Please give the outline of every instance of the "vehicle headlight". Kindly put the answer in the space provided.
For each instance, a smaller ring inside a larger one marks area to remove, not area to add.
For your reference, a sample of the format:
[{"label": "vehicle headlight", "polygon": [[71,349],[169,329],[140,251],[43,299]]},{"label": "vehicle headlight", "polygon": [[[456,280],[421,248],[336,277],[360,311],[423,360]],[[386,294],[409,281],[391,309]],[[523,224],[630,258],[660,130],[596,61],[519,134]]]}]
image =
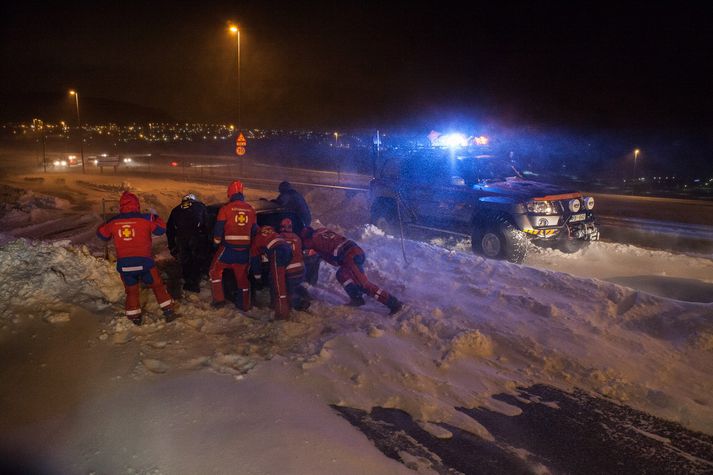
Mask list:
[{"label": "vehicle headlight", "polygon": [[60,161],[59,160],[55,160],[54,162],[53,160],[53,164],[54,166],[58,166],[60,165]]},{"label": "vehicle headlight", "polygon": [[594,198],[592,197],[585,197],[584,200],[584,204],[587,210],[592,210],[594,207]]},{"label": "vehicle headlight", "polygon": [[548,201],[530,201],[526,203],[528,212],[536,214],[553,214],[553,207],[552,202]]},{"label": "vehicle headlight", "polygon": [[579,199],[572,199],[571,201],[570,199],[568,206],[570,210],[574,213],[578,212],[581,208],[581,204]]}]

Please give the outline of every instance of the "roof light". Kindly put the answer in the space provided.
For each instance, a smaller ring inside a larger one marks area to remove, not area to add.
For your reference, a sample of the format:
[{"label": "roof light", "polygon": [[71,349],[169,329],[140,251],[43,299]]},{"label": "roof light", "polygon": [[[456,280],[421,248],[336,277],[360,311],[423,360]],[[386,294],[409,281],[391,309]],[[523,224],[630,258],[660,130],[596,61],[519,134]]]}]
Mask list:
[{"label": "roof light", "polygon": [[451,133],[449,134],[441,135],[434,140],[434,145],[439,146],[443,146],[447,147],[452,148],[464,147],[468,145],[468,141],[464,134],[458,133]]}]

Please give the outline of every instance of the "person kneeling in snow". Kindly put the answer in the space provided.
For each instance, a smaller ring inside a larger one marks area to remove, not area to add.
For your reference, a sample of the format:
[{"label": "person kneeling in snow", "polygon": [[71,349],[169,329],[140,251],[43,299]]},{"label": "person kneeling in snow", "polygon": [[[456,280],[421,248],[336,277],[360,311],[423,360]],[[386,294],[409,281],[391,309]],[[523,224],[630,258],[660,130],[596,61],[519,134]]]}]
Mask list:
[{"label": "person kneeling in snow", "polygon": [[125,308],[127,317],[136,325],[141,325],[143,321],[140,304],[140,292],[139,285],[140,281],[152,289],[167,322],[173,321],[176,317],[172,307],[173,301],[160,277],[152,255],[152,234],[158,236],[164,234],[166,228],[164,223],[158,215],[141,213],[139,199],[132,193],[125,191],[120,197],[120,212],[98,228],[97,236],[106,242],[113,238],[117,257],[117,269],[125,286],[126,298]]},{"label": "person kneeling in snow", "polygon": [[301,233],[302,241],[304,249],[312,249],[318,253],[320,257],[330,264],[338,267],[336,276],[350,298],[349,306],[360,306],[365,304],[363,297],[364,292],[388,307],[392,316],[402,308],[402,303],[396,298],[369,281],[364,272],[365,255],[362,249],[353,241],[326,228],[314,229],[306,226]]},{"label": "person kneeling in snow", "polygon": [[280,224],[280,237],[290,244],[292,252],[292,259],[286,268],[286,282],[291,306],[297,310],[307,310],[311,302],[311,298],[306,287],[304,258],[302,250],[302,242],[299,236],[293,232],[293,224],[291,218],[284,218]]},{"label": "person kneeling in snow", "polygon": [[[261,258],[265,255],[269,264],[268,278],[270,285],[271,298],[276,320],[289,318],[290,306],[286,282],[286,268],[292,260],[292,248],[290,244],[276,233],[273,227],[265,225],[261,227],[251,243],[251,255],[257,269],[261,267]],[[258,274],[256,269],[255,277],[264,281],[265,276]]]}]

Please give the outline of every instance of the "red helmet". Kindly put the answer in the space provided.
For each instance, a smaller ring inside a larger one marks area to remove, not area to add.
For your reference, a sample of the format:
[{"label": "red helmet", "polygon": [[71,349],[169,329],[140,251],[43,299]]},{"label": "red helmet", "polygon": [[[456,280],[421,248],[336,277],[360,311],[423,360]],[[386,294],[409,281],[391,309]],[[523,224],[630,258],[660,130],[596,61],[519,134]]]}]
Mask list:
[{"label": "red helmet", "polygon": [[140,207],[139,200],[137,196],[125,190],[120,197],[120,213],[135,212],[140,212]]},{"label": "red helmet", "polygon": [[281,220],[280,225],[280,231],[283,232],[292,232],[293,230],[293,224],[291,219],[289,218],[285,218]]},{"label": "red helmet", "polygon": [[227,192],[228,200],[232,196],[237,193],[243,193],[243,185],[241,181],[238,180],[234,180],[228,187]]}]

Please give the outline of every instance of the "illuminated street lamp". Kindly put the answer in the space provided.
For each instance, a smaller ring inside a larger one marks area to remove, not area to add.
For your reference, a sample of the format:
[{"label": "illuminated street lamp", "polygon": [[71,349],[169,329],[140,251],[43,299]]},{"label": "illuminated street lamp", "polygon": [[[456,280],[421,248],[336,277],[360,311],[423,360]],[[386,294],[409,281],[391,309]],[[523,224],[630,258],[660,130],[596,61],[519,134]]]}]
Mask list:
[{"label": "illuminated street lamp", "polygon": [[640,154],[640,150],[638,148],[634,150],[634,178],[635,182],[637,178],[636,170],[638,155]]},{"label": "illuminated street lamp", "polygon": [[335,146],[338,146],[338,142],[339,134],[338,132],[334,132],[334,134],[333,134],[335,138]]},{"label": "illuminated street lamp", "polygon": [[239,132],[241,129],[241,58],[240,35],[240,30],[237,25],[231,24],[229,27],[229,32],[233,35],[235,35],[237,39],[236,43],[237,47],[237,91],[238,99],[237,110],[238,114],[237,121],[237,127]]},{"label": "illuminated street lamp", "polygon": [[83,131],[81,123],[80,115],[79,100],[79,93],[74,90],[70,90],[69,94],[75,97],[76,110],[77,116],[77,122],[79,127],[80,137],[80,152],[82,167],[82,173],[86,173],[85,166],[83,151]]}]

